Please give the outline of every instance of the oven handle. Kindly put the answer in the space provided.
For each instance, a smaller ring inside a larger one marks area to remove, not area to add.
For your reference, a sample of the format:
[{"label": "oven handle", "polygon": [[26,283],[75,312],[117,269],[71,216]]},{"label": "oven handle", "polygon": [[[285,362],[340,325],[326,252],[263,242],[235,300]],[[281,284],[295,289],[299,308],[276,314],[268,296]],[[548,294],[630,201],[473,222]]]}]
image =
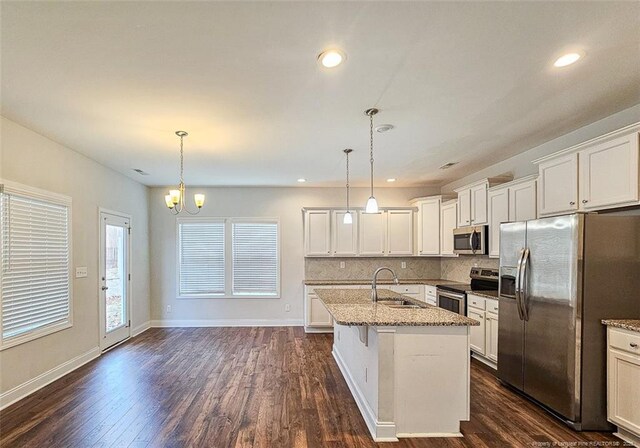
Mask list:
[{"label": "oven handle", "polygon": [[521,272],[522,264],[525,252],[525,248],[521,249],[517,264],[515,283],[515,296],[518,314],[520,320],[524,320],[524,315],[522,309],[521,284]]}]

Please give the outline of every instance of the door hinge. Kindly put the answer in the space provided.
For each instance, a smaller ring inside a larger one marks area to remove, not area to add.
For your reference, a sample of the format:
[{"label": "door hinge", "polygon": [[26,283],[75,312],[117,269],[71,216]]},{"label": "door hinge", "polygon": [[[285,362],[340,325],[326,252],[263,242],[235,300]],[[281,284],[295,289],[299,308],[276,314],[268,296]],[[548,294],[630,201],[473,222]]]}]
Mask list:
[{"label": "door hinge", "polygon": [[128,227],[128,233],[130,236],[131,232],[131,227]]},{"label": "door hinge", "polygon": [[131,322],[129,319],[127,327],[130,327],[131,326]]},{"label": "door hinge", "polygon": [[128,274],[128,280],[131,281],[131,274]]}]

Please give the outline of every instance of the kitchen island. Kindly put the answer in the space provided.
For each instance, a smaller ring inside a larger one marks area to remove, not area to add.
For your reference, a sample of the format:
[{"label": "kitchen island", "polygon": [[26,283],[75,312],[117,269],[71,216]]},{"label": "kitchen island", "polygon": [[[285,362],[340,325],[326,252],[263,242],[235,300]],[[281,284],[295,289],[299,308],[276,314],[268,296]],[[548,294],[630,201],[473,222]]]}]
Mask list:
[{"label": "kitchen island", "polygon": [[[369,289],[316,289],[316,293],[335,321],[333,355],[347,383],[375,441],[395,441],[404,437],[435,437],[460,436],[460,421],[469,420],[470,359],[469,354],[469,326],[480,325],[477,321],[422,302],[419,308],[410,307],[415,300],[389,290],[378,289],[378,303],[372,303]],[[406,300],[408,307],[397,307],[384,299]]]}]

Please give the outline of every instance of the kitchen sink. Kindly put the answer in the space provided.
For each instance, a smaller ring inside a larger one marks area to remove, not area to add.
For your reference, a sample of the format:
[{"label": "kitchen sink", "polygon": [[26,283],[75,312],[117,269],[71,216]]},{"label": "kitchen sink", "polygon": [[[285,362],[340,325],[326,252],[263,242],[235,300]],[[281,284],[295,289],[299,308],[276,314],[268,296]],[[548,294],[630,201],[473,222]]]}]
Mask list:
[{"label": "kitchen sink", "polygon": [[402,299],[394,299],[388,298],[386,299],[378,299],[378,303],[382,304],[391,308],[408,309],[414,309],[427,308],[427,304],[419,303]]}]

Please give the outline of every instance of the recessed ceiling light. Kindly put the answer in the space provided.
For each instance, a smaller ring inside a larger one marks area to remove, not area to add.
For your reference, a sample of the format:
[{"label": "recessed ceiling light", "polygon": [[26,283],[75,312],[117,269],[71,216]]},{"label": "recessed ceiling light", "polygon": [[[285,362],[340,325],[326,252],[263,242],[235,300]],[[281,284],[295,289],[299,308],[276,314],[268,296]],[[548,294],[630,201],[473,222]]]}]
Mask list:
[{"label": "recessed ceiling light", "polygon": [[346,58],[345,53],[340,50],[336,49],[330,49],[322,52],[318,57],[318,61],[326,68],[332,68],[336,67],[342,63]]},{"label": "recessed ceiling light", "polygon": [[392,183],[396,181],[396,178],[390,178],[386,180],[387,182]]},{"label": "recessed ceiling light", "polygon": [[554,66],[559,68],[567,66],[572,64],[578,61],[582,56],[580,53],[572,52],[574,53],[569,53],[564,55],[560,57],[554,62]]},{"label": "recessed ceiling light", "polygon": [[383,125],[376,126],[375,129],[377,132],[382,133],[389,131],[395,128],[394,127],[394,126],[390,124],[381,124]]},{"label": "recessed ceiling light", "polygon": [[301,178],[297,179],[297,182],[300,183],[305,183],[306,181],[306,179],[304,178]]}]

